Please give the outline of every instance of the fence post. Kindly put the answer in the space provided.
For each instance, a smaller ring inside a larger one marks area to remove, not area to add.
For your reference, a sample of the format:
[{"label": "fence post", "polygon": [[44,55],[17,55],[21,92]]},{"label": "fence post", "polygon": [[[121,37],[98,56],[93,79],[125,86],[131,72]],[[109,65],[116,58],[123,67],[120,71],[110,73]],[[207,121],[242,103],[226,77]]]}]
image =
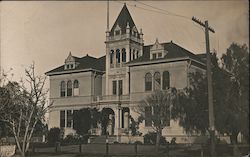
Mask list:
[{"label": "fence post", "polygon": [[81,155],[82,151],[82,144],[80,142],[79,147],[79,152]]},{"label": "fence post", "polygon": [[110,156],[109,155],[109,143],[106,143],[106,157]]},{"label": "fence post", "polygon": [[201,157],[203,157],[204,156],[203,145],[201,145]]},{"label": "fence post", "polygon": [[137,147],[137,143],[135,143],[135,148],[134,146],[135,150],[135,157],[137,157],[138,151]]},{"label": "fence post", "polygon": [[56,142],[56,146],[55,149],[56,155],[60,150],[60,142]]},{"label": "fence post", "polygon": [[34,156],[35,152],[35,145],[36,144],[32,143],[32,153]]}]

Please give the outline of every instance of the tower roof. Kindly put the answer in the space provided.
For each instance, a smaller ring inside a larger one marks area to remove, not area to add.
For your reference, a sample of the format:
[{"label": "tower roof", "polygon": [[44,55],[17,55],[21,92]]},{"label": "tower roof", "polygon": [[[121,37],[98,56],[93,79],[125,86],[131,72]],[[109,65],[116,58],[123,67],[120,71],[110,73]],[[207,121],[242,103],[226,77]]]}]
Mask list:
[{"label": "tower roof", "polygon": [[110,32],[110,36],[111,34],[113,37],[115,29],[117,25],[121,28],[121,34],[125,34],[126,33],[126,29],[127,23],[129,24],[130,28],[130,29],[134,27],[135,25],[135,24],[132,18],[126,5],[125,3],[124,5],[114,24]]}]

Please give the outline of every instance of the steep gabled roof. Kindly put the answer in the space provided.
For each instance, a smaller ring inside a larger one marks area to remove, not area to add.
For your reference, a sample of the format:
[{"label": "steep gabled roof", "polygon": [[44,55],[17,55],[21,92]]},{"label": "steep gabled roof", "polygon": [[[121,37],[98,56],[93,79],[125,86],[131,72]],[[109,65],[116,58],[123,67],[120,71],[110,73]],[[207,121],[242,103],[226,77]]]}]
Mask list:
[{"label": "steep gabled roof", "polygon": [[201,63],[203,63],[203,62],[200,57],[197,56],[191,52],[174,43],[172,41],[167,43],[163,43],[160,45],[163,45],[165,51],[166,49],[167,53],[164,58],[150,59],[150,48],[154,45],[148,45],[143,47],[143,55],[140,57],[128,63],[127,64],[139,63],[137,64],[144,62],[148,62],[153,61],[151,62],[158,60],[175,59],[187,58],[187,57]]},{"label": "steep gabled roof", "polygon": [[84,56],[85,57],[80,58],[73,56],[78,64],[75,69],[64,69],[64,65],[62,65],[54,69],[47,72],[46,71],[46,75],[53,75],[53,73],[56,73],[65,72],[69,71],[73,73],[74,71],[85,70],[89,69],[101,71],[105,71],[105,64],[106,66],[105,56],[98,58],[92,57],[88,55]]},{"label": "steep gabled roof", "polygon": [[114,31],[116,26],[117,26],[118,24],[121,29],[121,34],[125,34],[126,32],[126,27],[128,22],[131,29],[132,28],[136,25],[135,24],[132,18],[126,5],[125,3],[121,11],[114,24],[110,32],[111,37],[112,36],[114,35]]}]

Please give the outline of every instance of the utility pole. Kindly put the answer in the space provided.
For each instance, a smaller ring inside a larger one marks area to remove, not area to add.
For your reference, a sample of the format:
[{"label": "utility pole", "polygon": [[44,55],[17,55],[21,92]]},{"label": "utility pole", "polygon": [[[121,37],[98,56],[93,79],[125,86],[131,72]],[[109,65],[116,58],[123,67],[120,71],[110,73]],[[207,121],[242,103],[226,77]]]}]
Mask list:
[{"label": "utility pole", "polygon": [[212,80],[211,69],[210,46],[209,43],[209,32],[210,30],[213,34],[214,33],[216,32],[208,25],[208,21],[206,19],[205,23],[202,22],[194,17],[193,16],[192,20],[202,26],[205,27],[205,31],[206,49],[206,58],[207,72],[206,70],[208,85],[208,101],[209,107],[208,105],[209,115],[209,125],[210,141],[210,155],[211,157],[215,157],[216,156],[215,149],[215,133],[214,116],[213,98]]}]

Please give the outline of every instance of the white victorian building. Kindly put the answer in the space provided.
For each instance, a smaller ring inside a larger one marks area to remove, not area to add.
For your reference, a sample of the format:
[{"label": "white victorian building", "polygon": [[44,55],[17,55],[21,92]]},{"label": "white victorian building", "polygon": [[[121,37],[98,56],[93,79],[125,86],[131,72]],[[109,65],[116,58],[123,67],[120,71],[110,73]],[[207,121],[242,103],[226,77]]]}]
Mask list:
[{"label": "white victorian building", "polygon": [[[142,139],[138,137],[131,138],[129,128],[131,122],[130,115],[135,120],[139,117],[138,113],[133,111],[133,107],[138,105],[140,101],[155,90],[166,90],[171,87],[182,89],[189,85],[188,73],[196,71],[205,71],[205,64],[200,57],[185,49],[171,41],[165,43],[161,43],[157,40],[151,45],[144,45],[142,29],[138,30],[125,4],[124,5],[111,30],[106,32],[106,53],[103,57],[97,58],[87,55],[81,58],[76,57],[71,54],[65,60],[64,64],[46,73],[50,79],[50,101],[54,102],[53,108],[51,108],[49,115],[49,128],[55,127],[59,127],[64,129],[65,134],[74,133],[72,116],[74,111],[84,108],[96,108],[100,110],[107,110],[110,114],[110,123],[107,130],[111,136],[118,137],[119,142],[131,142]],[[168,140],[173,137],[177,137],[177,142],[187,142],[188,138],[183,128],[179,126],[177,121],[170,120],[167,126],[163,129],[163,134]],[[146,118],[140,125],[139,131],[145,134],[152,130],[150,119]],[[101,128],[93,128],[91,133],[101,135]]]}]

